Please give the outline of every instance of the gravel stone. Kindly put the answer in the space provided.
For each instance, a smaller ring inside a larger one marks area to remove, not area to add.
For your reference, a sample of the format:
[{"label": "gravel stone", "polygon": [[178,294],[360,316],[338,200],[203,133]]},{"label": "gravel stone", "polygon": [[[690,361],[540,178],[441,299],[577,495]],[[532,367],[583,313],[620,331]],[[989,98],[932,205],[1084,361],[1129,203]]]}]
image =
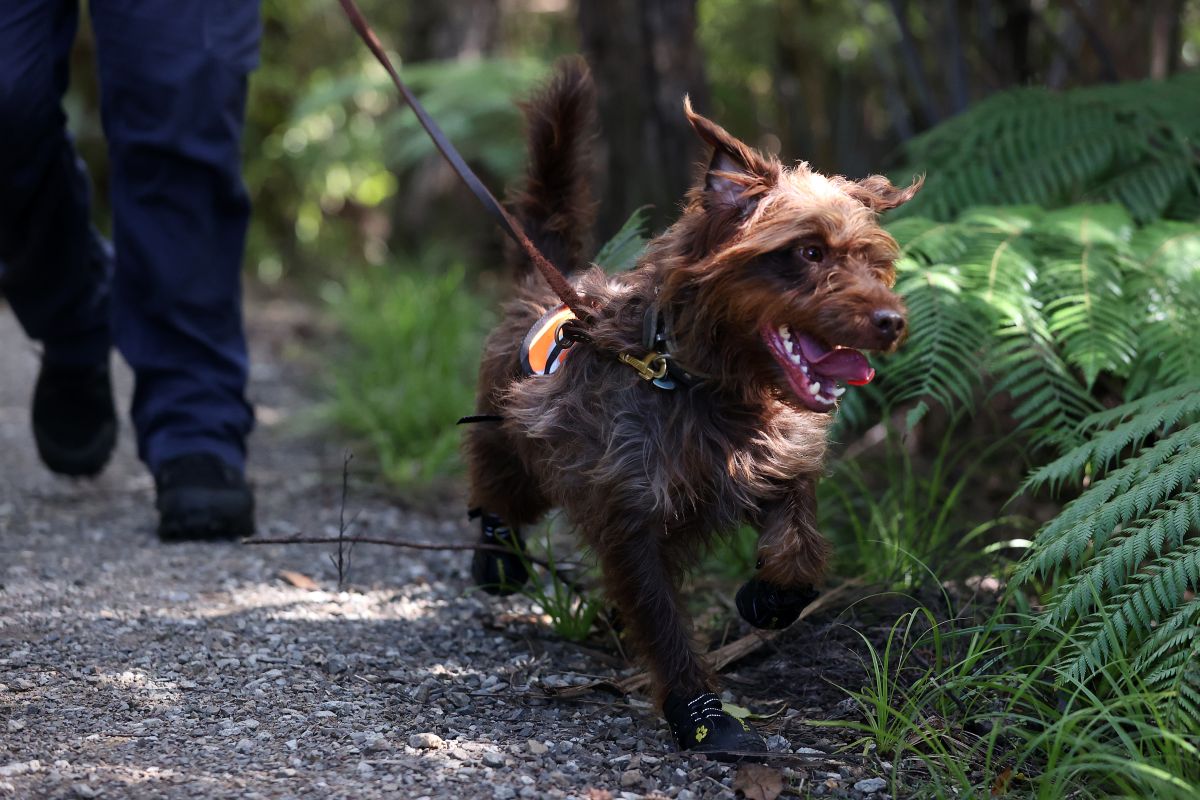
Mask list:
[{"label": "gravel stone", "polygon": [[788,752],[791,748],[791,742],[786,738],[780,735],[772,735],[766,739],[766,744],[769,750],[773,752]]},{"label": "gravel stone", "polygon": [[631,769],[623,772],[620,778],[620,783],[622,787],[629,788],[641,785],[645,778],[640,769]]},{"label": "gravel stone", "polygon": [[409,746],[415,749],[424,750],[438,749],[445,745],[444,740],[436,734],[429,732],[425,732],[412,735],[409,738]]},{"label": "gravel stone", "polygon": [[853,786],[854,789],[865,794],[871,794],[887,788],[887,781],[882,778],[870,778],[857,781]]}]

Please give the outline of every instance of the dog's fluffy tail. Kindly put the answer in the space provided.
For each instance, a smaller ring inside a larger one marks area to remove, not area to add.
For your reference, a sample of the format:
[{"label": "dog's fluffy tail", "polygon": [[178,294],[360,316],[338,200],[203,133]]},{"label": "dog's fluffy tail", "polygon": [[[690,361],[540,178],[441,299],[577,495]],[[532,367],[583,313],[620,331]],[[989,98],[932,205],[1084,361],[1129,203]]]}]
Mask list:
[{"label": "dog's fluffy tail", "polygon": [[[591,182],[591,144],[595,129],[595,92],[587,65],[581,57],[562,59],[556,66],[552,78],[523,105],[528,127],[529,166],[524,185],[509,194],[508,204],[533,242],[552,263],[568,275],[586,265],[595,213]],[[533,269],[528,259],[516,248],[509,248],[509,259],[519,272],[526,273]]]}]

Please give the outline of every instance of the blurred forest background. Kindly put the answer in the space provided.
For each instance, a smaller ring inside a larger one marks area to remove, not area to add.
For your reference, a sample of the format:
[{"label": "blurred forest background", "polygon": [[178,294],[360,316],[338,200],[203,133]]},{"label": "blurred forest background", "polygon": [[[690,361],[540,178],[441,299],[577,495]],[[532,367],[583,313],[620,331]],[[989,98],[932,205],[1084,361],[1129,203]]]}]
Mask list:
[{"label": "blurred forest background", "polygon": [[[596,173],[604,200],[598,234],[603,242],[637,208],[648,203],[655,228],[671,221],[700,153],[680,111],[681,96],[689,92],[698,108],[762,149],[854,177],[900,166],[906,141],[999,91],[1039,84],[1055,89],[1167,76],[1200,64],[1200,3],[1170,0],[491,0],[428,3],[410,0],[362,0],[363,8],[432,112],[487,182],[498,190],[518,176],[525,151],[514,101],[530,88],[559,54],[584,52],[599,84],[603,127]],[[245,140],[246,176],[256,207],[247,271],[259,282],[335,279],[358,266],[411,258],[462,261],[470,271],[491,267],[499,244],[490,224],[438,158],[331,0],[264,0],[262,66],[254,75]],[[93,42],[85,26],[75,55],[69,116],[94,176],[102,210],[107,184],[95,81]]]}]

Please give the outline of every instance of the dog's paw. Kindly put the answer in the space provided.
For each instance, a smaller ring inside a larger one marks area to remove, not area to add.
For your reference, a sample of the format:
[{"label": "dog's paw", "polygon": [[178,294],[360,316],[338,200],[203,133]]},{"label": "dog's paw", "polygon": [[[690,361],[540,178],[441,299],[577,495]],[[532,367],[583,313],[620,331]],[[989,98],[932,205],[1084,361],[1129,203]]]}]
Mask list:
[{"label": "dog's paw", "polygon": [[752,626],[762,629],[783,629],[795,622],[802,610],[818,596],[818,592],[810,587],[784,588],[770,584],[758,578],[752,578],[740,588],[736,596],[736,604],[740,614]]},{"label": "dog's paw", "polygon": [[480,515],[481,527],[480,544],[508,547],[508,552],[493,550],[475,550],[470,572],[474,583],[487,593],[499,596],[510,595],[519,591],[529,579],[528,561],[524,558],[525,544],[520,532],[508,527],[500,517],[483,511]]},{"label": "dog's paw", "polygon": [[680,750],[704,753],[718,760],[740,760],[768,750],[763,738],[750,724],[724,711],[720,698],[709,691],[689,699],[672,691],[664,704],[663,713],[671,729]]}]

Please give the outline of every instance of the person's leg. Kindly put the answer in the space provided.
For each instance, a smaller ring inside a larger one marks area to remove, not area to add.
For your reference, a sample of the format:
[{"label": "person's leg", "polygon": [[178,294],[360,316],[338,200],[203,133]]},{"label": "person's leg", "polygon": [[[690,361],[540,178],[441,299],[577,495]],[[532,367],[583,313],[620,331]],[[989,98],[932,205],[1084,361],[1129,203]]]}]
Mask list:
[{"label": "person's leg", "polygon": [[[180,531],[168,532],[164,493],[171,486],[244,478],[245,440],[253,424],[253,411],[245,396],[248,362],[242,318],[240,275],[250,204],[240,176],[240,143],[247,93],[247,76],[256,63],[260,25],[256,0],[91,0],[92,17],[98,43],[103,119],[111,156],[116,270],[113,288],[113,327],[115,343],[136,374],[132,413],[141,457],[158,478],[163,535],[206,535],[182,522]],[[179,460],[200,454],[218,458],[228,470],[224,478],[210,470],[177,469]],[[205,523],[215,535],[225,520],[220,512]],[[187,513],[201,525],[205,508],[189,508]],[[201,505],[210,494],[206,488],[193,498]],[[247,533],[231,520],[229,534]]]},{"label": "person's leg", "polygon": [[28,336],[43,343],[43,365],[35,391],[33,407],[34,432],[42,458],[54,471],[77,475],[94,474],[104,467],[115,441],[116,423],[108,374],[110,250],[90,225],[90,185],[68,134],[61,99],[68,85],[68,57],[77,28],[78,0],[29,0],[0,4],[0,286]]},{"label": "person's leg", "polygon": [[247,355],[241,312],[240,272],[250,205],[240,177],[240,144],[248,74],[254,63],[259,26],[256,2],[202,0],[93,0],[91,7],[98,42],[104,123],[112,161],[112,191],[117,271],[114,283],[113,329],[117,346],[137,374],[132,411],[141,456],[152,470],[178,455],[210,452],[240,470],[244,461],[244,440],[252,425],[252,410],[245,398]]}]

